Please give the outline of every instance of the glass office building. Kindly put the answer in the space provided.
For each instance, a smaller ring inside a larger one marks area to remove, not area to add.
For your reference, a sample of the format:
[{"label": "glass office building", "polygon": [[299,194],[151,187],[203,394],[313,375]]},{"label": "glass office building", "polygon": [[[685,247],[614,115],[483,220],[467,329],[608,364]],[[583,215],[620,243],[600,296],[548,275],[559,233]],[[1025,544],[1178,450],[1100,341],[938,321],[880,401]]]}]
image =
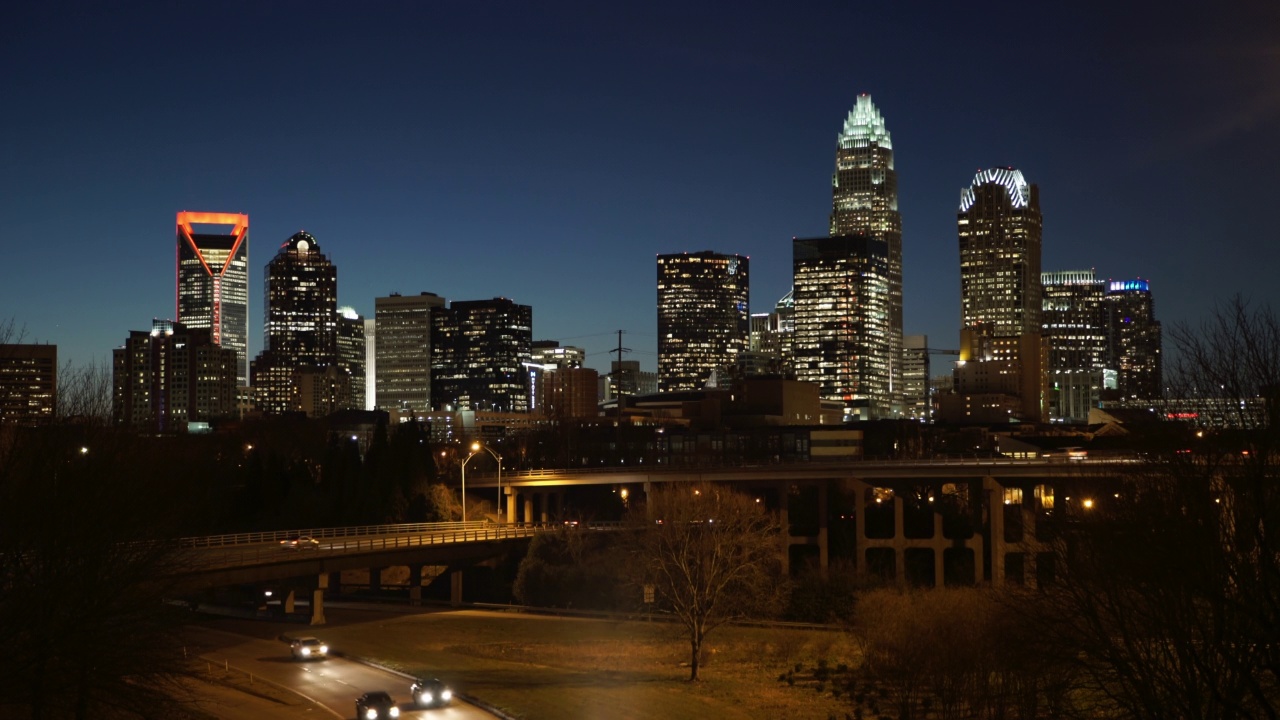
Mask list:
[{"label": "glass office building", "polygon": [[[191,329],[208,328],[214,342],[236,352],[237,381],[242,387],[249,383],[248,356],[248,218],[247,214],[196,212],[184,211],[177,214],[176,320]],[[225,228],[226,232],[212,232],[219,226]]]},{"label": "glass office building", "polygon": [[659,255],[657,259],[658,383],[660,392],[701,389],[715,372],[735,365],[741,353],[748,349],[750,334],[749,296],[749,259],[743,256],[704,252]]}]

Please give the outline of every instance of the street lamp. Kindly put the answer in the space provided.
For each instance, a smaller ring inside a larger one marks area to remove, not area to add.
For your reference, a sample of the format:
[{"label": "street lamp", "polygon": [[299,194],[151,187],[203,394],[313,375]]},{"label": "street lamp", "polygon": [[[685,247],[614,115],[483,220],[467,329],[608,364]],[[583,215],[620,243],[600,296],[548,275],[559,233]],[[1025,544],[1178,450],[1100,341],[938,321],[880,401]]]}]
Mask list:
[{"label": "street lamp", "polygon": [[502,463],[502,456],[487,446],[475,440],[470,447],[471,452],[462,463],[463,519],[465,523],[465,468],[468,461],[482,450],[487,452],[498,462],[498,473],[497,477],[498,489],[498,494],[497,513],[500,518],[503,515],[502,510],[502,494],[501,485]]}]

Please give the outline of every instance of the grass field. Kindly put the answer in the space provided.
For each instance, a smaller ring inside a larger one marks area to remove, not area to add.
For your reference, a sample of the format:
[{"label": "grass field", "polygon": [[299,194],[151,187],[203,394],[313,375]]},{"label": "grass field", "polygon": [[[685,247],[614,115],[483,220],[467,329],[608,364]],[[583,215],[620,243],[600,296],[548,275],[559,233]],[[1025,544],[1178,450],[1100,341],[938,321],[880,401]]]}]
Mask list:
[{"label": "grass field", "polygon": [[677,626],[658,622],[621,622],[468,611],[404,615],[369,615],[367,620],[314,629],[336,649],[415,674],[435,676],[524,720],[558,720],[564,718],[814,718],[845,717],[852,705],[810,681],[790,686],[777,678],[798,664],[811,669],[820,659],[832,664],[850,662],[856,651],[847,636],[838,632],[730,627],[720,628],[707,640],[700,683],[687,683],[689,648]]}]

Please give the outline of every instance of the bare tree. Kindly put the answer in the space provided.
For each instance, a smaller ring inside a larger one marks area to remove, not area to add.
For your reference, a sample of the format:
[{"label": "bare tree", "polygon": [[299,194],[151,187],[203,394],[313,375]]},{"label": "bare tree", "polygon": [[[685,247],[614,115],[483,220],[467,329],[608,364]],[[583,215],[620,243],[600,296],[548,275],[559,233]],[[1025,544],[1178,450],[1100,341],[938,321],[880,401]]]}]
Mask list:
[{"label": "bare tree", "polygon": [[104,425],[111,423],[113,407],[113,373],[110,365],[96,361],[78,366],[67,361],[59,371],[57,399],[57,417],[84,423]]},{"label": "bare tree", "polygon": [[685,627],[690,645],[690,681],[698,681],[703,644],[709,633],[729,620],[771,612],[780,600],[780,526],[755,498],[712,484],[658,486],[649,492],[644,507],[637,510],[637,568],[643,583],[653,585],[659,607],[668,611]]},{"label": "bare tree", "polygon": [[15,318],[12,317],[6,320],[0,320],[0,345],[21,343],[26,334],[25,327],[18,324]]}]

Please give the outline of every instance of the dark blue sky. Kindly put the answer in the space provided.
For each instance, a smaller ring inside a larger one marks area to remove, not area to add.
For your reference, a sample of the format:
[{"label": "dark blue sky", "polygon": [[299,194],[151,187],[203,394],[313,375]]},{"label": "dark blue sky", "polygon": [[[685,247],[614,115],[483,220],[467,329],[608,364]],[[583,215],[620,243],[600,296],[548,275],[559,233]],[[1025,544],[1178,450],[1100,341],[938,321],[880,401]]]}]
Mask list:
[{"label": "dark blue sky", "polygon": [[887,120],[895,148],[903,226],[906,333],[928,333],[935,347],[955,347],[960,312],[955,214],[960,192],[978,168],[1011,164],[1040,186],[1044,223],[1044,270],[1096,268],[1102,278],[1149,278],[1165,325],[1199,321],[1208,306],[1235,293],[1278,306],[1276,214],[1280,147],[1280,2],[1238,2],[1233,9],[1177,2],[1123,10],[1103,3],[728,3],[258,2],[103,7],[118,4],[9,3],[0,15],[0,316],[25,324],[28,340],[56,342],[63,360],[106,360],[131,330],[174,313],[174,212],[184,209],[249,213],[251,352],[261,349],[262,267],[291,232],[308,229],[338,266],[340,302],[370,316],[376,295],[431,291],[455,301],[507,296],[534,309],[534,337],[585,346],[592,366],[606,368],[616,328],[646,369],[656,369],[655,254],[708,249],[751,256],[753,311],[766,311],[790,287],[791,237],[826,233],[836,134],[857,93],[870,92]]}]

